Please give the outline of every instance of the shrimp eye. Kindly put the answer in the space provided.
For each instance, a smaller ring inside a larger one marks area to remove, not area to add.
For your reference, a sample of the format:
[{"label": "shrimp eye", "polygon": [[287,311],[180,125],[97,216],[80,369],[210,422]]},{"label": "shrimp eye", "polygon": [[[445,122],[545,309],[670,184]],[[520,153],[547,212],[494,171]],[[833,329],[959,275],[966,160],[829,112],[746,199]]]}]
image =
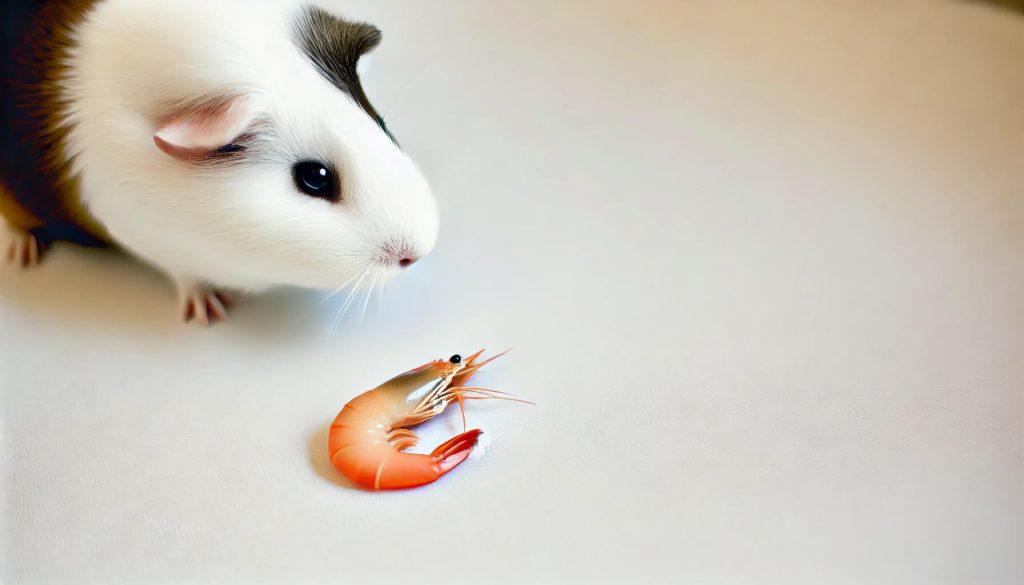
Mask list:
[{"label": "shrimp eye", "polygon": [[450,362],[454,364],[458,364],[460,363],[462,359],[460,355],[456,354],[452,356],[451,355]]}]

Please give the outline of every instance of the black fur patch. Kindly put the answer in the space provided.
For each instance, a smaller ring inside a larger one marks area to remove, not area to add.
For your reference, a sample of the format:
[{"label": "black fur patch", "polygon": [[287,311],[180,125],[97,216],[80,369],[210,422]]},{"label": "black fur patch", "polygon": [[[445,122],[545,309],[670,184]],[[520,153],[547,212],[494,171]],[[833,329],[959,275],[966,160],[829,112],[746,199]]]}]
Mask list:
[{"label": "black fur patch", "polygon": [[40,239],[62,239],[86,245],[101,245],[105,237],[104,231],[80,205],[78,181],[70,174],[70,166],[63,153],[66,127],[59,123],[59,115],[67,106],[60,92],[59,81],[66,66],[64,60],[70,47],[74,46],[73,31],[98,0],[3,0],[0,18],[0,187],[20,208],[44,225],[34,233]]},{"label": "black fur patch", "polygon": [[321,75],[352,98],[388,136],[393,142],[397,143],[364,93],[357,72],[357,65],[359,58],[377,46],[381,40],[381,31],[369,23],[349,21],[335,16],[317,7],[308,6],[300,9],[293,23],[294,39],[299,48],[304,52]]}]

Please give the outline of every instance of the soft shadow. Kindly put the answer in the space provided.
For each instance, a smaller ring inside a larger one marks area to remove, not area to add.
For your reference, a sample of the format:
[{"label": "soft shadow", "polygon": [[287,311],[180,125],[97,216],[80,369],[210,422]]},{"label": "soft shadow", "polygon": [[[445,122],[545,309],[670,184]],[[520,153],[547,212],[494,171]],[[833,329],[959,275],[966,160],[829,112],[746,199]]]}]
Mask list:
[{"label": "soft shadow", "polygon": [[[177,294],[171,281],[157,270],[116,249],[89,249],[58,242],[49,252],[40,266],[27,269],[0,263],[0,294],[3,302],[16,311],[27,314],[33,318],[91,330],[113,330],[138,334],[173,335],[202,327],[194,323],[185,325],[179,312]],[[295,339],[308,339],[312,332],[322,327],[322,314],[310,310],[322,295],[314,291],[284,288],[257,295],[240,296],[229,312],[229,319],[210,328],[217,336],[226,335],[239,344],[260,346]]]},{"label": "soft shadow", "polygon": [[58,243],[48,253],[39,266],[25,269],[7,264],[0,265],[0,290],[5,304],[42,319],[92,327],[135,330],[159,329],[170,322],[157,309],[169,303],[173,311],[175,299],[173,289],[160,274],[118,251],[107,249],[88,249]]},{"label": "soft shadow", "polygon": [[1014,12],[1020,15],[1024,15],[1024,0],[967,0],[968,2],[976,4],[985,4],[994,6]]},{"label": "soft shadow", "polygon": [[306,342],[317,337],[323,329],[323,313],[314,310],[318,301],[324,295],[319,291],[313,291],[294,288],[281,288],[263,293],[241,297],[232,308],[228,321],[217,325],[218,327],[232,328],[232,338],[237,337],[239,344],[265,347],[268,341],[275,343],[292,341]]}]

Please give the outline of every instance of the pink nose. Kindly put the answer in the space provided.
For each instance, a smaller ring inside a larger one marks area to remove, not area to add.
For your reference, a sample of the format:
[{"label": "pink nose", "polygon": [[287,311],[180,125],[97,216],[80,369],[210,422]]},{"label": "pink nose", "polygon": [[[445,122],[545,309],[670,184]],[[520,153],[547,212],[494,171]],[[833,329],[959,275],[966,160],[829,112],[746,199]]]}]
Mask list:
[{"label": "pink nose", "polygon": [[400,259],[398,263],[402,268],[406,268],[416,262],[417,258],[409,257],[407,256]]}]

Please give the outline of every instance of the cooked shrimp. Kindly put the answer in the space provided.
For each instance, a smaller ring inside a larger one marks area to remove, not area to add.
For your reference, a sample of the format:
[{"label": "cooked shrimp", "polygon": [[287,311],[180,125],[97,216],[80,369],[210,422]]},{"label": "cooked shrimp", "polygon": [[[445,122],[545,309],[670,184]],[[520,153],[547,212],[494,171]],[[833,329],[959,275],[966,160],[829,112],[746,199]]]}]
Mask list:
[{"label": "cooked shrimp", "polygon": [[500,391],[468,387],[463,385],[478,369],[503,354],[497,355],[476,364],[476,359],[482,354],[482,350],[463,360],[458,354],[447,360],[434,361],[395,377],[349,401],[335,419],[329,431],[328,446],[332,464],[352,481],[375,490],[409,488],[433,482],[465,460],[477,442],[481,429],[465,430],[465,413],[463,409],[464,432],[441,444],[429,454],[405,453],[405,449],[415,446],[418,441],[417,435],[407,428],[424,422],[443,412],[450,403],[457,400],[462,408],[464,400],[494,398],[525,402],[510,397]]}]

